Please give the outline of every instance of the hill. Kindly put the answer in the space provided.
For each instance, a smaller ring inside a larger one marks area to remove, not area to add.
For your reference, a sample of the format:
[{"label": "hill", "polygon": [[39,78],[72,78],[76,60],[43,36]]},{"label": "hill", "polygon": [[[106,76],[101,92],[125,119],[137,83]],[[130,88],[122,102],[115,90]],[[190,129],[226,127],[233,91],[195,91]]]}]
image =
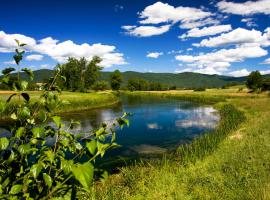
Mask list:
[{"label": "hill", "polygon": [[[215,87],[221,87],[231,82],[236,82],[240,84],[244,83],[247,77],[234,77],[218,75],[211,75],[189,72],[177,73],[146,73],[130,71],[125,71],[127,72],[122,72],[124,85],[126,85],[130,78],[141,78],[146,80],[150,82],[158,82],[171,85],[175,85],[179,88],[189,88],[206,87],[210,88]],[[42,69],[34,71],[34,82],[42,82],[49,77],[53,76],[53,70],[45,69]],[[101,76],[100,76],[99,80],[109,81],[112,72],[101,72]],[[21,73],[21,78],[27,78],[26,74]],[[264,76],[270,77],[270,75],[266,75]]]}]

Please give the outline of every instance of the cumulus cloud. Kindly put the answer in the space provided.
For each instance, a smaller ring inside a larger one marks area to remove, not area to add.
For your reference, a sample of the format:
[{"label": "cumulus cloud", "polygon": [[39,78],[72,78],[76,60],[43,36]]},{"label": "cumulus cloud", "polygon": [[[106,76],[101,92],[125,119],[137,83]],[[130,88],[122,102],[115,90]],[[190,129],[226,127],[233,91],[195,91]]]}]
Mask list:
[{"label": "cumulus cloud", "polygon": [[43,59],[44,56],[42,55],[37,54],[34,54],[26,56],[26,60],[31,61],[36,60],[34,61],[39,61]]},{"label": "cumulus cloud", "polygon": [[215,26],[205,27],[201,29],[197,28],[194,28],[190,30],[186,33],[178,37],[182,39],[183,39],[191,37],[201,37],[205,36],[214,35],[232,30],[232,29],[231,25],[217,25],[219,26]]},{"label": "cumulus cloud", "polygon": [[[176,23],[180,23],[180,28],[184,28],[188,29],[191,28],[198,27],[210,24],[218,24],[219,21],[211,17],[215,15],[210,12],[198,8],[188,7],[182,7],[184,6],[175,7],[168,4],[168,3],[157,2],[153,4],[146,7],[143,11],[139,13],[139,22],[142,26],[136,26],[130,25],[121,27],[126,30],[129,35],[144,37],[148,37],[154,35],[159,35],[169,31],[171,25]],[[160,26],[161,23],[166,23],[166,25]],[[148,24],[148,26],[145,25]]]},{"label": "cumulus cloud", "polygon": [[90,44],[86,43],[81,44],[77,44],[70,40],[60,42],[57,40],[50,37],[45,38],[38,41],[33,38],[29,37],[19,34],[7,34],[0,30],[0,52],[13,52],[16,45],[15,39],[17,39],[21,42],[27,44],[26,49],[28,51],[50,56],[50,57],[58,62],[62,63],[67,61],[68,57],[73,57],[77,58],[84,57],[87,59],[92,59],[93,56],[98,56],[102,58],[102,63],[100,64],[104,67],[110,67],[113,65],[119,65],[126,64],[123,54],[116,51],[116,47],[114,46],[101,44],[101,43]]},{"label": "cumulus cloud", "polygon": [[126,33],[133,36],[142,37],[147,37],[156,35],[160,35],[166,32],[170,29],[170,25],[169,25],[158,26],[160,27],[152,26],[123,26],[121,27],[129,32]]},{"label": "cumulus cloud", "polygon": [[7,65],[15,65],[16,64],[14,60],[10,61],[4,61],[3,63]]},{"label": "cumulus cloud", "polygon": [[249,27],[253,27],[258,25],[252,20],[254,19],[250,18],[244,18],[240,20],[242,21],[240,22],[247,23],[245,24]]},{"label": "cumulus cloud", "polygon": [[246,69],[243,69],[234,71],[228,73],[228,75],[236,77],[240,77],[249,75],[251,73]]},{"label": "cumulus cloud", "polygon": [[241,3],[230,2],[224,1],[218,2],[217,5],[218,9],[222,12],[227,13],[238,15],[245,15],[264,14],[269,15],[270,13],[270,1],[268,0],[259,0],[257,1],[248,1]]},{"label": "cumulus cloud", "polygon": [[139,14],[140,22],[142,24],[157,24],[161,23],[170,22],[175,23],[180,21],[185,22],[190,21],[194,21],[202,19],[213,15],[209,12],[204,11],[200,9],[189,7],[181,7],[183,6],[175,7],[170,5],[166,3],[158,2],[157,2],[152,5],[148,6]]},{"label": "cumulus cloud", "polygon": [[268,46],[270,45],[269,36],[269,29],[266,29],[264,34],[260,31],[254,30],[256,29],[249,30],[242,28],[238,28],[230,32],[221,34],[220,36],[214,37],[210,37],[212,38],[202,40],[199,44],[194,44],[194,46],[213,47],[225,46],[232,45],[239,45],[243,44],[248,45],[252,45],[259,46],[257,45],[264,46]]},{"label": "cumulus cloud", "polygon": [[163,52],[150,52],[152,53],[148,53],[146,56],[146,57],[151,58],[157,58],[161,56],[162,54],[163,56]]},{"label": "cumulus cloud", "polygon": [[256,58],[264,56],[268,54],[268,52],[260,47],[261,46],[254,46],[244,47],[240,46],[233,49],[222,49],[215,52],[208,53],[195,56],[189,55],[179,55],[175,56],[175,59],[179,61],[183,62],[189,67],[188,70],[191,71],[202,73],[211,74],[219,74],[223,73],[228,70],[228,67],[230,67],[232,63],[237,62],[241,62],[248,58]]},{"label": "cumulus cloud", "polygon": [[261,64],[270,64],[270,58],[268,58],[264,60]]}]

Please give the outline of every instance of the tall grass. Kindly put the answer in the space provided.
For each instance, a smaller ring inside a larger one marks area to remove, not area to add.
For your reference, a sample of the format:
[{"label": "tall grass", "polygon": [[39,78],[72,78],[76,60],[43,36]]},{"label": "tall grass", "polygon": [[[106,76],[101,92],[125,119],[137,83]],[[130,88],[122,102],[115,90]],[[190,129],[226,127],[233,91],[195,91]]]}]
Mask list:
[{"label": "tall grass", "polygon": [[227,137],[227,135],[231,133],[232,131],[236,130],[240,123],[242,123],[246,118],[243,112],[238,110],[233,105],[229,104],[224,104],[219,110],[220,115],[221,119],[217,129],[209,133],[207,133],[193,140],[192,143],[188,144],[184,144],[180,146],[177,150],[176,154],[182,164],[185,164],[189,162],[195,163],[198,159],[202,159],[208,154],[213,152],[222,140]]},{"label": "tall grass", "polygon": [[198,103],[209,104],[214,104],[219,102],[226,101],[226,97],[225,96],[215,95],[209,95],[199,94],[201,95],[189,93],[182,94],[161,92],[141,92],[135,91],[137,92],[123,92],[123,94],[131,96],[138,96],[145,97],[149,96],[153,97],[170,98],[178,100],[189,101]]}]

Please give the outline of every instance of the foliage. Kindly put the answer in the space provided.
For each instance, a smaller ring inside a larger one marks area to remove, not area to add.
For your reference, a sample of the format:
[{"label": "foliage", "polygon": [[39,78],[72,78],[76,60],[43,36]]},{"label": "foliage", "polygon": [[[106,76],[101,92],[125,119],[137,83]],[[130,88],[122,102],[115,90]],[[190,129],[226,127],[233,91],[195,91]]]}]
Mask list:
[{"label": "foliage", "polygon": [[119,70],[115,70],[111,76],[110,82],[111,80],[111,86],[112,90],[119,90],[122,82],[122,76],[120,71]]},{"label": "foliage", "polygon": [[56,67],[56,71],[59,69],[60,73],[57,79],[57,82],[61,88],[74,91],[78,90],[83,91],[87,90],[86,89],[91,87],[96,81],[102,68],[99,65],[101,61],[102,60],[98,57],[93,57],[93,59],[89,62],[84,58],[77,59],[75,58],[69,58],[67,63],[66,63],[62,65],[57,65]]},{"label": "foliage", "polygon": [[251,72],[247,78],[246,84],[247,88],[252,89],[250,90],[255,91],[257,90],[261,87],[262,81],[262,77],[259,71],[254,71],[252,72]]},{"label": "foliage", "polygon": [[201,87],[200,88],[196,88],[192,91],[206,91],[206,89]]},{"label": "foliage", "polygon": [[262,91],[269,91],[270,89],[270,78],[267,78],[263,79],[261,86],[262,87]]},{"label": "foliage", "polygon": [[[20,69],[20,63],[23,57],[24,51],[22,49],[25,44],[21,44],[17,41],[18,45],[14,59],[18,67],[17,74],[17,80],[10,79],[10,74],[12,70],[5,70],[1,82],[15,92],[7,99],[6,103],[0,103],[0,110],[2,114],[8,106],[17,97],[16,105],[10,112],[9,116],[12,124],[8,129],[9,135],[0,138],[0,197],[8,199],[51,199],[55,197],[59,197],[70,198],[76,194],[78,187],[88,192],[94,179],[101,176],[106,177],[106,172],[95,169],[95,160],[99,157],[103,157],[107,150],[118,146],[115,142],[115,136],[114,127],[119,125],[121,127],[128,123],[125,114],[109,127],[104,123],[100,129],[91,132],[85,135],[75,135],[68,131],[80,122],[71,121],[68,125],[64,124],[59,116],[54,115],[53,111],[63,104],[58,95],[60,91],[59,87],[55,84],[61,69],[57,68],[55,76],[44,86],[38,101],[32,101],[31,97],[26,91],[29,82],[20,79],[20,72],[22,71],[28,74],[29,78],[32,79],[33,75],[32,71],[26,68]],[[54,122],[48,125],[48,121]],[[106,139],[109,134],[110,140]]]},{"label": "foliage", "polygon": [[163,91],[172,89],[176,89],[176,86],[174,85],[170,86],[166,84],[164,84],[157,82],[149,82],[144,79],[138,78],[132,78],[128,80],[128,82],[127,86],[128,90],[133,91]]},{"label": "foliage", "polygon": [[92,89],[96,91],[101,91],[108,90],[109,89],[109,85],[108,82],[104,81],[99,81],[95,82],[92,86]]}]

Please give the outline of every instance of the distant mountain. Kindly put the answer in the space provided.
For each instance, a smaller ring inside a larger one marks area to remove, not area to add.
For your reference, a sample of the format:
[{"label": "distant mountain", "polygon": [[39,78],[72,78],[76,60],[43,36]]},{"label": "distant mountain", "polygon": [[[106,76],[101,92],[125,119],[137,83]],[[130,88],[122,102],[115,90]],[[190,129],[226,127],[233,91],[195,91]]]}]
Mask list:
[{"label": "distant mountain", "polygon": [[[175,74],[177,73],[145,73],[130,71],[122,72],[124,85],[126,84],[130,78],[141,78],[146,80],[150,82],[158,82],[171,85],[175,85],[179,88],[189,88],[206,87],[210,88],[211,87],[221,87],[231,82],[236,82],[240,84],[244,83],[247,77],[235,77],[216,75],[210,75],[190,72],[186,72]],[[34,71],[34,82],[42,82],[47,79],[53,75],[53,70],[45,69],[42,69]],[[100,76],[99,80],[109,81],[112,72],[101,72],[101,76]],[[21,73],[21,78],[27,78],[26,74]],[[266,75],[264,76],[270,77],[270,75]]]}]

